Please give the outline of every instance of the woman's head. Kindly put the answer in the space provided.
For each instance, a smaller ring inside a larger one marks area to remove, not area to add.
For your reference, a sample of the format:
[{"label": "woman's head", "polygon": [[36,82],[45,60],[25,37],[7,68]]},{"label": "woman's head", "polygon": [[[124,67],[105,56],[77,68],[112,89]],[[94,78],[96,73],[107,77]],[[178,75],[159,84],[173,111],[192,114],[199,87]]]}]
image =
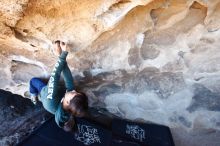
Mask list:
[{"label": "woman's head", "polygon": [[78,117],[82,117],[86,115],[88,108],[88,100],[87,96],[83,93],[77,92],[74,90],[73,91],[67,92],[64,97],[63,102],[63,106],[65,110],[69,112],[73,115]]}]

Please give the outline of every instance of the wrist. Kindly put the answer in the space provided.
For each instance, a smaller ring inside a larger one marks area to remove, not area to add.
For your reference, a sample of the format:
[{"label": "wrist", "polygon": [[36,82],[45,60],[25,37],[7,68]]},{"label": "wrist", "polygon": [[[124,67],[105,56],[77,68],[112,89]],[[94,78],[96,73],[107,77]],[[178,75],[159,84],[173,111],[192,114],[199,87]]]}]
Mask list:
[{"label": "wrist", "polygon": [[68,52],[66,51],[62,51],[61,56],[60,54],[60,58],[65,59],[66,59],[66,58],[68,54]]}]

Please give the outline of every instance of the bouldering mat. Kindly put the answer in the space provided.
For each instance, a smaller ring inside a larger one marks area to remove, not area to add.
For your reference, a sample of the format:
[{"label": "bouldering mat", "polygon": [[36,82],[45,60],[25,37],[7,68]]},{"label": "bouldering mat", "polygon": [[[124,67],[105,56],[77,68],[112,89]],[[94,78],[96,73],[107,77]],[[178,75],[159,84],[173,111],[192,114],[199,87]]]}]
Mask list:
[{"label": "bouldering mat", "polygon": [[169,128],[165,126],[155,124],[134,122],[120,119],[114,118],[106,125],[103,125],[104,122],[100,123],[100,120],[95,120],[101,118],[96,118],[92,120],[87,118],[88,119],[82,118],[75,118],[77,124],[76,125],[77,132],[72,133],[66,132],[57,126],[55,122],[53,117],[47,121],[43,124],[28,137],[18,144],[17,146],[174,146],[172,136]]}]

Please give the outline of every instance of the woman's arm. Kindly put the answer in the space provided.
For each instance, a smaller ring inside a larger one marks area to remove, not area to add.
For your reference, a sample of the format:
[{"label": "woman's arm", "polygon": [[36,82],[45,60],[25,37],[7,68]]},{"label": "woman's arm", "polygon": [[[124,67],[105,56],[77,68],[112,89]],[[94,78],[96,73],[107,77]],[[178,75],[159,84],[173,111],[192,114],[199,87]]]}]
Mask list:
[{"label": "woman's arm", "polygon": [[67,91],[71,91],[74,90],[74,82],[73,77],[67,63],[66,63],[63,69],[63,73],[62,71],[64,80],[65,83],[65,86],[67,90]]},{"label": "woman's arm", "polygon": [[61,73],[66,63],[66,58],[68,54],[68,52],[64,51],[63,51],[60,56],[59,59],[55,65],[55,66],[51,74],[51,76],[48,83],[48,94],[47,98],[52,99],[53,99],[54,95],[55,96],[58,89],[58,86]]}]

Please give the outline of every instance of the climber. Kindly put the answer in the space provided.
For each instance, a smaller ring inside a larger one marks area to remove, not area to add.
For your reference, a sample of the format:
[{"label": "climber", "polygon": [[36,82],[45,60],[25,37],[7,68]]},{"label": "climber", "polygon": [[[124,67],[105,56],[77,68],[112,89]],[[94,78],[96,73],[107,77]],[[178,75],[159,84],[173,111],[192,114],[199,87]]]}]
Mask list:
[{"label": "climber", "polygon": [[[73,78],[67,63],[66,58],[68,54],[67,49],[68,47],[66,43],[60,41],[56,41],[54,44],[54,50],[56,54],[59,58],[51,74],[48,84],[46,84],[39,78],[34,77],[30,81],[29,87],[29,91],[32,102],[36,103],[38,100],[42,102],[44,108],[49,112],[55,115],[55,120],[58,126],[62,128],[66,131],[73,131],[74,126],[75,124],[74,120],[74,116],[78,117],[82,117],[86,115],[88,107],[88,100],[87,96],[83,93],[75,91],[74,85],[73,82]],[[63,73],[64,83],[65,83],[65,87],[60,85],[59,81],[61,73],[62,72]],[[66,89],[66,94],[65,92]]]}]

